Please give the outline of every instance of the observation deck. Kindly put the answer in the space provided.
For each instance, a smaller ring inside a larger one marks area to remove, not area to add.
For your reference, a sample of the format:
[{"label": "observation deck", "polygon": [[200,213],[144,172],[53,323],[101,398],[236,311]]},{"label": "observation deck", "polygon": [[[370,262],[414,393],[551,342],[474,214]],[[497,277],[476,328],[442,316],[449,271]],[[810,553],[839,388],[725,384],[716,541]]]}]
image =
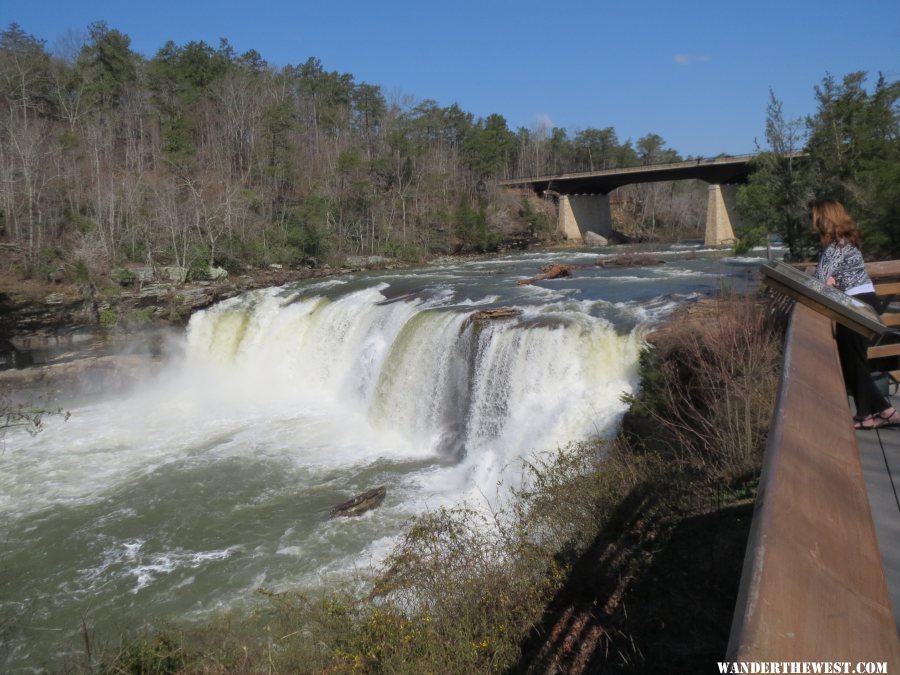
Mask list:
[{"label": "observation deck", "polygon": [[[786,342],[782,379],[769,437],[726,660],[745,662],[796,662],[887,663],[887,673],[900,669],[900,427],[854,432],[830,318],[799,302],[794,306]],[[900,406],[900,397],[893,396],[894,405]]]}]

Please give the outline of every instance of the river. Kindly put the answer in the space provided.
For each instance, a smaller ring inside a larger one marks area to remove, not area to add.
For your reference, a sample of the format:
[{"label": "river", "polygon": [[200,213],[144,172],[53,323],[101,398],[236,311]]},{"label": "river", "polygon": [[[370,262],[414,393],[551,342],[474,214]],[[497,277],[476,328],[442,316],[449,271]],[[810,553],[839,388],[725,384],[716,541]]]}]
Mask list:
[{"label": "river", "polygon": [[[593,263],[616,252],[542,252],[339,277],[250,292],[193,315],[183,336],[171,347],[168,365],[127,395],[70,404],[71,419],[47,418],[45,431],[33,437],[11,429],[0,445],[0,659],[4,672],[38,669],[83,650],[82,617],[95,635],[116,641],[120,631],[171,619],[200,619],[250,601],[259,587],[275,591],[319,585],[378,563],[413,516],[442,505],[499,503],[521,474],[522,460],[571,441],[613,434],[625,409],[621,396],[637,388],[637,359],[645,333],[679,305],[729,286],[744,287],[762,258],[732,258],[690,243],[655,250],[665,265],[627,268],[601,267]],[[358,518],[328,518],[332,506],[379,484],[388,486],[383,505]],[[516,283],[554,261],[573,266],[573,276],[526,285]],[[472,312],[497,307],[516,307],[520,316],[492,321],[472,321]]]}]

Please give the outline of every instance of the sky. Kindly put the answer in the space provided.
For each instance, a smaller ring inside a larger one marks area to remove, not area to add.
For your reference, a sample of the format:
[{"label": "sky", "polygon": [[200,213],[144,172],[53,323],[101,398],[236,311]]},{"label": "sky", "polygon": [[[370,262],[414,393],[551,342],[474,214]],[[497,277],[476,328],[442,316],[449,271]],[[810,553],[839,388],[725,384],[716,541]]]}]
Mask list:
[{"label": "sky", "polygon": [[13,23],[45,42],[49,50],[63,49],[98,19],[130,37],[132,49],[149,58],[169,39],[179,45],[201,40],[216,48],[224,36],[239,53],[255,48],[271,66],[297,65],[315,56],[326,70],[352,74],[356,81],[380,86],[387,99],[409,104],[431,98],[443,107],[455,103],[478,118],[500,113],[511,128],[563,127],[573,134],[582,129],[614,127],[620,142],[656,133],[684,157],[750,153],[765,145],[765,118],[771,90],[781,102],[788,120],[816,113],[814,89],[829,73],[838,79],[851,72],[866,71],[872,86],[881,72],[890,80],[900,80],[900,0],[717,0],[620,1],[598,0],[454,0],[445,3],[428,0],[295,0],[291,2],[215,0],[94,0],[89,2],[74,0],[0,0],[0,27]]}]

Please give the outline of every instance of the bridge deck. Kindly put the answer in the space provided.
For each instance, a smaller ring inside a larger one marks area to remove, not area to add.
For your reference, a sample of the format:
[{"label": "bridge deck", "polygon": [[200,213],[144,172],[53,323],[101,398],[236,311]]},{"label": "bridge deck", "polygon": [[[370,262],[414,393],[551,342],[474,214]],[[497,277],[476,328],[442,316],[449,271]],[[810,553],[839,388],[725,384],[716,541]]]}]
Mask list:
[{"label": "bridge deck", "polygon": [[[856,435],[862,469],[868,492],[869,500],[889,592],[892,602],[895,621],[900,631],[900,428],[886,428],[873,431],[858,431]],[[900,407],[900,396],[895,395],[892,399],[895,406]]]}]

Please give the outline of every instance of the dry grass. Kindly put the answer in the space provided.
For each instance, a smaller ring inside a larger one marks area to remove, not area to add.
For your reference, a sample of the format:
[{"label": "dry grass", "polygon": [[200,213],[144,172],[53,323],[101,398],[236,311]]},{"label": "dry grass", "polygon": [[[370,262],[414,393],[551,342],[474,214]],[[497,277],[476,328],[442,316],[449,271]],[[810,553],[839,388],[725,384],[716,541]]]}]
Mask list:
[{"label": "dry grass", "polygon": [[781,328],[764,302],[749,297],[725,294],[683,314],[654,337],[655,351],[643,355],[654,375],[646,381],[643,400],[637,402],[636,411],[652,420],[662,432],[655,436],[663,439],[669,454],[685,468],[699,471],[711,480],[732,479],[758,467],[774,406],[781,352]]}]

